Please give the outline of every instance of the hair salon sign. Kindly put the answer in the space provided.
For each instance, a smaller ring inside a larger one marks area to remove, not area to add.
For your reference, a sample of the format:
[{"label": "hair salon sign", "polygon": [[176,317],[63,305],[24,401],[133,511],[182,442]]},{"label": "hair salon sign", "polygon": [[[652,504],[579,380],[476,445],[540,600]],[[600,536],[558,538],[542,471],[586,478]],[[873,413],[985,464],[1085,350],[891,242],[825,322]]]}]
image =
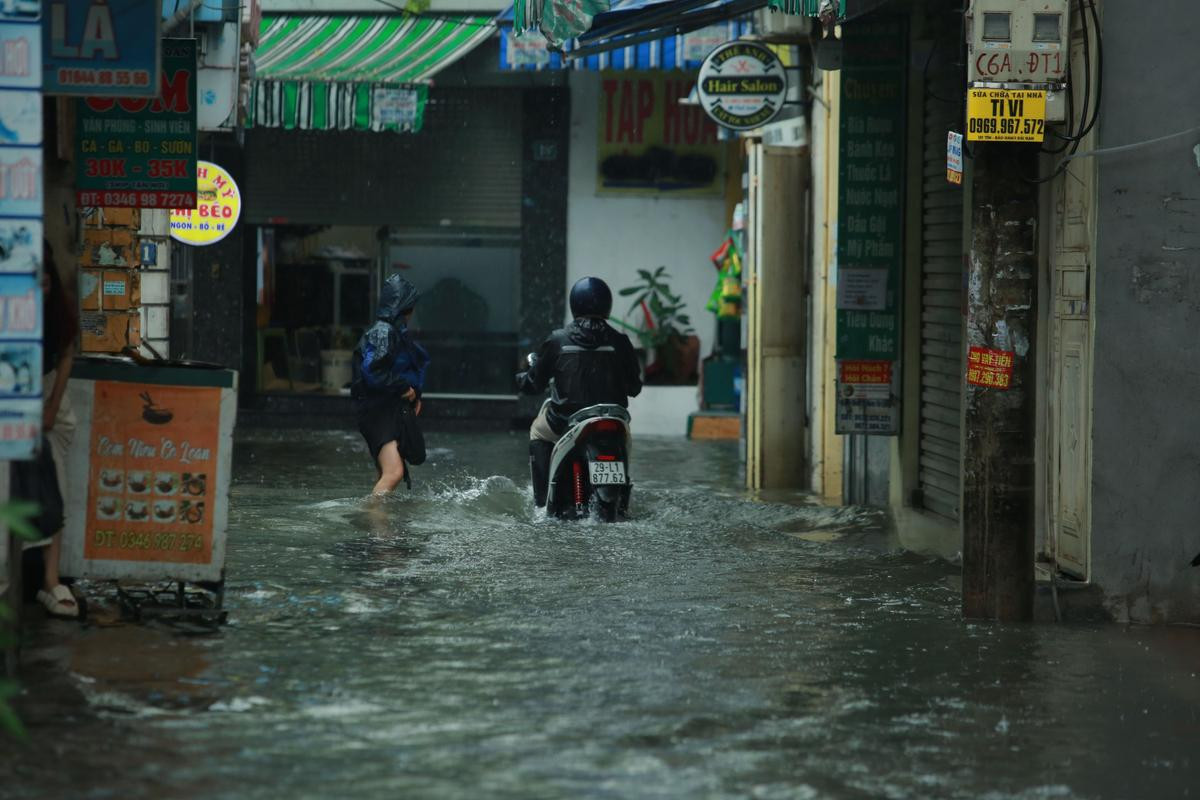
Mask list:
[{"label": "hair salon sign", "polygon": [[750,42],[736,41],[723,45],[710,53],[701,67],[698,82],[698,93],[701,106],[713,120],[724,127],[739,130],[751,130],[762,126],[774,118],[782,108],[787,90],[786,72],[779,58],[765,46]]}]

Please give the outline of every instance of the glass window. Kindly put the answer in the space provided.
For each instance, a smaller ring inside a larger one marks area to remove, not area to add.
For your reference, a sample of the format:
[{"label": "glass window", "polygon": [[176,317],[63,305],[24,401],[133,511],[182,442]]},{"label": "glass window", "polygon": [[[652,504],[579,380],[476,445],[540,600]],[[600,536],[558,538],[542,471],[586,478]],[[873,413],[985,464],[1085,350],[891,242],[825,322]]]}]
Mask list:
[{"label": "glass window", "polygon": [[382,276],[398,270],[422,292],[412,323],[415,335],[430,353],[431,362],[426,379],[427,394],[514,395],[513,376],[518,366],[518,338],[521,283],[519,240],[509,235],[466,239],[451,238],[441,239],[406,238],[397,234],[389,243]]},{"label": "glass window", "polygon": [[989,41],[1011,41],[1011,14],[1006,12],[984,12],[983,17],[983,39]]},{"label": "glass window", "polygon": [[1061,42],[1061,14],[1034,14],[1034,29],[1033,42]]}]

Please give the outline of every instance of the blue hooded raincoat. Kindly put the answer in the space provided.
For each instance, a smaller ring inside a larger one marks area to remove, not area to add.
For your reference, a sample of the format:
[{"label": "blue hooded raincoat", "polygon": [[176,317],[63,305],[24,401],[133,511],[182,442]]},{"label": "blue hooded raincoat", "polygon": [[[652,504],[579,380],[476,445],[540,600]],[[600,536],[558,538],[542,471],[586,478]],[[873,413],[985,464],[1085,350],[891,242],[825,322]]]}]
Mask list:
[{"label": "blue hooded raincoat", "polygon": [[419,464],[424,460],[424,445],[417,428],[412,406],[403,396],[411,387],[420,397],[429,360],[428,352],[412,339],[403,317],[414,308],[420,296],[416,288],[400,274],[394,273],[386,279],[381,290],[376,322],[362,336],[353,354],[351,393],[356,402],[360,430],[367,441],[373,460],[388,441],[397,441],[402,456],[408,463]]}]

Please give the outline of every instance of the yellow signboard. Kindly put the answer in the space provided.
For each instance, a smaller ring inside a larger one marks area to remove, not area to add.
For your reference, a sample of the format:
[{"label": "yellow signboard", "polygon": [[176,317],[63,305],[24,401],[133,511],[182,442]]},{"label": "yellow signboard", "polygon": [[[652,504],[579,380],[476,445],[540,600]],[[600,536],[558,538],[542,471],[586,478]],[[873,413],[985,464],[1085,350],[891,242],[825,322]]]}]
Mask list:
[{"label": "yellow signboard", "polygon": [[1039,142],[1043,141],[1045,132],[1046,92],[1038,90],[970,89],[968,96],[968,141]]},{"label": "yellow signboard", "polygon": [[170,216],[170,237],[185,243],[200,246],[214,244],[227,236],[235,226],[240,216],[241,201],[239,188],[228,172],[218,165],[202,160],[197,162],[197,207],[193,209],[172,210]]}]

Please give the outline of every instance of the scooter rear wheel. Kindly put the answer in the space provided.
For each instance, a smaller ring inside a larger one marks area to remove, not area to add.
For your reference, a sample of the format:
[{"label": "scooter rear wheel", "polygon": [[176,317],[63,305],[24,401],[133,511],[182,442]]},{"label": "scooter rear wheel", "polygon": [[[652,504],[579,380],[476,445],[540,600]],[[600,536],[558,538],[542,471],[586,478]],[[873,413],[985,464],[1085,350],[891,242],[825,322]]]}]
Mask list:
[{"label": "scooter rear wheel", "polygon": [[612,523],[618,521],[620,502],[618,501],[609,502],[597,499],[595,507],[597,518],[604,522]]}]

